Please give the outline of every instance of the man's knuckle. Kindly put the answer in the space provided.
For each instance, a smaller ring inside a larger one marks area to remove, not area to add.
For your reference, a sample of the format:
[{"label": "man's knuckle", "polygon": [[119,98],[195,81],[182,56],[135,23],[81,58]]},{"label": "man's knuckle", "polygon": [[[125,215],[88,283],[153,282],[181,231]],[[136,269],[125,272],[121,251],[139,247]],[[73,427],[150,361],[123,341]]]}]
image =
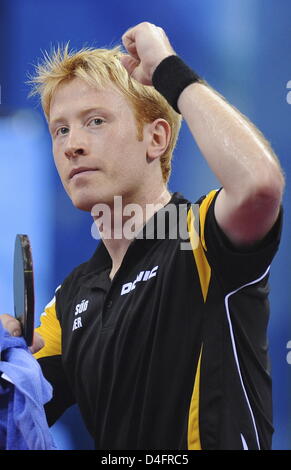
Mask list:
[{"label": "man's knuckle", "polygon": [[150,22],[144,21],[146,22],[142,22],[141,25],[146,28],[151,28],[153,26]]},{"label": "man's knuckle", "polygon": [[9,327],[16,322],[15,318],[12,317],[6,314],[2,314],[4,315],[1,315],[1,321],[4,327]]},{"label": "man's knuckle", "polygon": [[7,318],[12,317],[10,315],[6,314],[0,314],[0,319],[2,322],[6,320]]},{"label": "man's knuckle", "polygon": [[20,336],[22,332],[20,322],[13,317],[12,317],[9,315],[2,315],[0,319],[3,326],[9,333],[15,336]]}]

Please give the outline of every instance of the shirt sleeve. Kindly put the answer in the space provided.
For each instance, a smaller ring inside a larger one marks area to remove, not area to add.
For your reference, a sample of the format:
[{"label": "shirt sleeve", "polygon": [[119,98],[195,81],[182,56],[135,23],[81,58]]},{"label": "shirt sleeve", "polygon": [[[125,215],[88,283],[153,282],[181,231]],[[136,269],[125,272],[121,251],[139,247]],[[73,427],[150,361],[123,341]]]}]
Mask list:
[{"label": "shirt sleeve", "polygon": [[61,327],[56,315],[56,308],[55,310],[56,301],[55,296],[51,301],[45,308],[44,312],[40,315],[40,325],[35,331],[39,333],[44,340],[45,346],[33,356],[37,359],[50,356],[61,355]]},{"label": "shirt sleeve", "polygon": [[40,318],[41,324],[35,331],[41,335],[46,345],[38,352],[34,356],[38,361],[41,367],[44,376],[53,387],[53,396],[50,402],[45,405],[45,410],[48,423],[50,427],[63,413],[67,408],[75,403],[74,396],[66,378],[62,363],[61,338],[61,327],[56,315],[56,300],[55,296],[50,303],[46,307]]},{"label": "shirt sleeve", "polygon": [[282,206],[276,222],[264,239],[250,247],[237,247],[233,245],[221,229],[216,220],[214,210],[215,201],[219,191],[212,191],[209,195],[205,197],[200,206],[200,235],[208,261],[211,267],[215,272],[226,291],[229,292],[238,288],[246,284],[260,279],[267,271],[278,249],[280,241],[282,226],[283,211]]}]

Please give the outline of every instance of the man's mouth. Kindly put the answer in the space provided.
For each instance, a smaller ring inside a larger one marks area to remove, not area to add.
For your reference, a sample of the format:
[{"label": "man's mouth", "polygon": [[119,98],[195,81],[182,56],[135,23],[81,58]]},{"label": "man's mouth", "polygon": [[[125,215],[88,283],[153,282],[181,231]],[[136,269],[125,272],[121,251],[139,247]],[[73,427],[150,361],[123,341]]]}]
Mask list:
[{"label": "man's mouth", "polygon": [[98,171],[98,168],[80,167],[76,168],[73,168],[70,173],[69,176],[70,181],[75,175],[76,175],[88,172]]}]

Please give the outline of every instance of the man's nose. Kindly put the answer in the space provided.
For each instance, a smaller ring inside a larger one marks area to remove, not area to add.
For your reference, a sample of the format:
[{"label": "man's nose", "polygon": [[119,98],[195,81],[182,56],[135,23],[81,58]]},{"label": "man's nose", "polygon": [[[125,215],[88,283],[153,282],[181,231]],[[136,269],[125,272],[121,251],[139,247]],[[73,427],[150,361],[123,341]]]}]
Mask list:
[{"label": "man's nose", "polygon": [[66,143],[65,154],[68,158],[74,158],[78,156],[86,155],[87,153],[87,146],[82,134],[81,130],[73,130],[71,129]]}]

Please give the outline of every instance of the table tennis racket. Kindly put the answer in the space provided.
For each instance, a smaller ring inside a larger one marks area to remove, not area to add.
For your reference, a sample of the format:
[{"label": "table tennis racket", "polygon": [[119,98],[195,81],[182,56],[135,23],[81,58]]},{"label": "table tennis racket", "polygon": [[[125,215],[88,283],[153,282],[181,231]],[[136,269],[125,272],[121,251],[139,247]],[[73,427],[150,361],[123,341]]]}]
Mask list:
[{"label": "table tennis racket", "polygon": [[23,336],[26,340],[27,346],[31,346],[33,340],[34,324],[34,286],[33,267],[31,247],[29,239],[27,235],[18,234],[15,239],[14,258],[13,286],[14,292],[14,312],[15,316],[21,323]]}]

